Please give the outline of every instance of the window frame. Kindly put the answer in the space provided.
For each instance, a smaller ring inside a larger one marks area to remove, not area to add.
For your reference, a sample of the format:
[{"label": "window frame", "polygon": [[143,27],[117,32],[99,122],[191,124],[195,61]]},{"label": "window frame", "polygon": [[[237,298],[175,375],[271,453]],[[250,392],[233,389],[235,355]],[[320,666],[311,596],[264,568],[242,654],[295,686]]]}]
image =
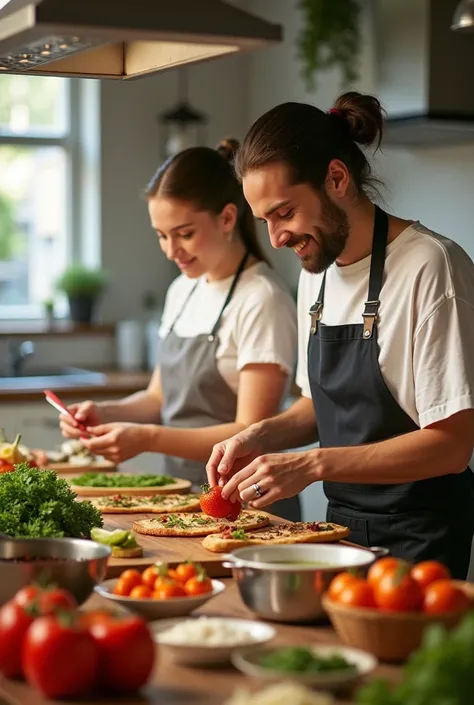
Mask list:
[{"label": "window frame", "polygon": [[[81,209],[82,200],[81,123],[81,88],[79,79],[66,79],[66,107],[68,130],[64,136],[16,135],[3,135],[0,131],[0,146],[6,145],[36,147],[60,147],[64,149],[66,157],[66,172],[67,176],[66,193],[66,249],[68,262],[80,259],[81,249],[80,234],[82,214]],[[0,320],[35,320],[44,318],[44,311],[41,303],[28,303],[30,304],[6,305],[0,304]],[[64,302],[58,301],[55,307],[55,317],[60,318],[67,316],[67,307]]]}]

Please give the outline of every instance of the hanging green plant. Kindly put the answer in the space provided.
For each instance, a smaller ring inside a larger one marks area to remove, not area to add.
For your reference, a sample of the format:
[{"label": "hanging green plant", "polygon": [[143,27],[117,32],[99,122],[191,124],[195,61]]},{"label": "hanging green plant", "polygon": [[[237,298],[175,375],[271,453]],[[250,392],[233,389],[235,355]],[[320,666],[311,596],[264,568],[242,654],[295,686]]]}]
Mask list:
[{"label": "hanging green plant", "polygon": [[309,91],[316,87],[316,72],[336,66],[340,68],[342,76],[341,87],[346,87],[356,81],[359,75],[358,66],[360,43],[360,0],[299,0],[299,8],[303,15],[303,27],[298,38],[298,47],[302,76]]}]

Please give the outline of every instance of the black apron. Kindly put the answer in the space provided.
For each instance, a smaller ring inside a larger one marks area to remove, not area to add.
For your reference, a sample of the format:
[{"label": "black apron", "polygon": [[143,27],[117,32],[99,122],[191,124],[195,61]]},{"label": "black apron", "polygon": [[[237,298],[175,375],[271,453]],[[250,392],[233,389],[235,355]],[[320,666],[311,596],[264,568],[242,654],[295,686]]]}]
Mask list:
[{"label": "black apron", "polygon": [[[377,313],[383,277],[388,231],[388,215],[376,206],[368,298],[362,315],[364,323],[332,326],[321,324],[326,278],[325,272],[317,300],[310,310],[312,322],[308,348],[308,367],[311,392],[316,415],[321,447],[343,447],[374,443],[418,430],[419,426],[401,408],[385,384],[378,362],[379,350],[377,339]],[[439,560],[448,566],[454,578],[465,579],[468,570],[474,527],[474,476],[468,467],[464,472],[402,484],[357,484],[325,481],[323,485],[328,502],[327,520],[348,526],[351,530],[350,540],[365,546],[385,546],[395,556],[415,562],[431,559]]]}]

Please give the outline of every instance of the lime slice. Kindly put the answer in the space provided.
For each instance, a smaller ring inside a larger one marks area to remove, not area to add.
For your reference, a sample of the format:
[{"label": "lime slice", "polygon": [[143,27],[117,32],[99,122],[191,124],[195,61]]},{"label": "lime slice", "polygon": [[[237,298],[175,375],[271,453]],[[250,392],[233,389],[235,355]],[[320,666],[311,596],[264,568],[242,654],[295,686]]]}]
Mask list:
[{"label": "lime slice", "polygon": [[91,531],[91,537],[94,541],[111,546],[120,546],[127,541],[129,535],[129,531],[117,529],[113,531],[108,531],[104,529],[98,528],[93,528]]}]

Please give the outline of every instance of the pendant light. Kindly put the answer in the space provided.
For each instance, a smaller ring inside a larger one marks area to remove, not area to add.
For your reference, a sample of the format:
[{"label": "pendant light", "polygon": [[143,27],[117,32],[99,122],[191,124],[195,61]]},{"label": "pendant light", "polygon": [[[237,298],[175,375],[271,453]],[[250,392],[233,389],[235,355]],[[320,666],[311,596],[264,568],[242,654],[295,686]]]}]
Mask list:
[{"label": "pendant light", "polygon": [[172,108],[159,115],[158,120],[160,126],[161,156],[164,160],[189,147],[206,145],[207,124],[208,120],[206,115],[192,107],[188,100],[188,77],[186,68],[178,71],[178,103]]},{"label": "pendant light", "polygon": [[458,5],[453,16],[451,27],[452,30],[467,33],[474,32],[474,0],[461,0]]}]

